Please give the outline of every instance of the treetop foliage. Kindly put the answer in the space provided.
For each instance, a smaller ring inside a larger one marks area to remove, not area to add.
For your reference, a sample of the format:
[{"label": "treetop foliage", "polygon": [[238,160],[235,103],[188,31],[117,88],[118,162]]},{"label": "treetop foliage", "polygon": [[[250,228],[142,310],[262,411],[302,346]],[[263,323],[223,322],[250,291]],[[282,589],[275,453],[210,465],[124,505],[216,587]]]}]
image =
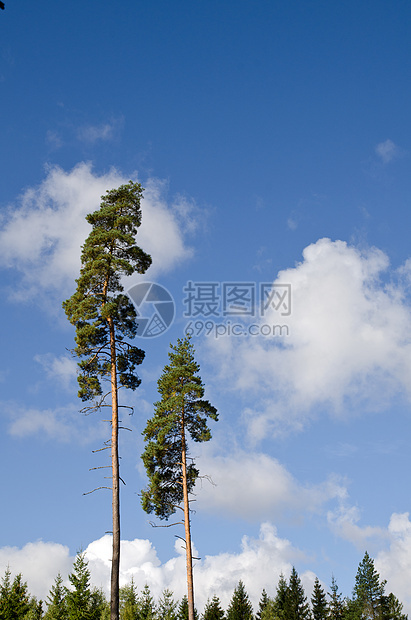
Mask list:
[{"label": "treetop foliage", "polygon": [[141,222],[141,210],[140,206],[143,190],[140,184],[131,182],[116,189],[110,190],[102,198],[100,208],[85,218],[93,227],[82,248],[80,277],[76,280],[77,288],[74,294],[62,304],[69,320],[76,328],[76,347],[74,351],[78,357],[83,358],[79,363],[80,371],[78,378],[80,388],[79,396],[84,402],[102,395],[101,379],[110,377],[110,329],[114,329],[118,349],[117,354],[117,367],[119,374],[119,384],[136,390],[140,382],[135,372],[135,367],[142,362],[144,355],[143,351],[124,342],[124,338],[134,338],[137,328],[135,309],[130,299],[122,293],[121,277],[145,272],[151,264],[151,257],[136,245],[135,238]]},{"label": "treetop foliage", "polygon": [[[153,417],[149,419],[143,434],[147,445],[142,456],[149,480],[148,488],[142,492],[142,508],[149,513],[153,512],[161,519],[168,519],[183,501],[181,453],[183,444],[187,450],[186,435],[195,442],[204,442],[211,439],[211,432],[208,426],[208,418],[218,420],[217,409],[211,405],[208,400],[204,400],[204,386],[198,374],[200,368],[194,358],[194,348],[188,336],[178,340],[176,345],[170,345],[169,360],[158,382],[158,389],[161,399],[154,404],[155,410]],[[200,473],[193,463],[187,466],[187,487],[190,494]]]},{"label": "treetop foliage", "polygon": [[[273,599],[263,589],[256,618],[263,620],[298,620],[323,618],[330,620],[407,620],[407,615],[403,613],[403,607],[394,594],[385,594],[385,581],[381,581],[372,559],[366,554],[359,566],[354,585],[352,598],[343,598],[339,592],[336,580],[333,575],[329,596],[324,598],[324,590],[316,578],[311,596],[311,609],[307,606],[305,593],[297,572],[294,567],[288,581],[281,574]],[[96,620],[109,620],[109,609],[102,592],[90,586],[90,573],[85,555],[80,552],[73,565],[73,570],[69,577],[70,587],[64,587],[62,577],[58,575],[46,601],[46,611],[42,612],[42,601],[38,601],[28,593],[27,585],[19,573],[12,581],[10,569],[7,569],[0,585],[0,620]],[[156,604],[147,583],[139,593],[133,581],[120,589],[120,620],[187,620],[187,596],[183,597],[178,604],[170,590],[165,589]],[[207,601],[199,620],[253,620],[253,609],[244,584],[241,580],[235,589],[225,615],[217,594]],[[371,592],[375,604],[372,608],[363,595],[364,591]],[[295,605],[299,600],[300,606]]]}]

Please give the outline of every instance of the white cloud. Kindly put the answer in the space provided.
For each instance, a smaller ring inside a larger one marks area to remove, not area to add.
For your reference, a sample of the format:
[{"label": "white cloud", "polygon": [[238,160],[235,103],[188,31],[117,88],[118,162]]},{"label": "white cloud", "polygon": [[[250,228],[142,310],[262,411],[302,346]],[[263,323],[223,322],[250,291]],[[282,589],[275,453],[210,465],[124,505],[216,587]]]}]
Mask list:
[{"label": "white cloud", "polygon": [[80,141],[91,144],[101,141],[109,141],[113,140],[123,124],[124,120],[123,118],[119,118],[106,123],[103,123],[99,125],[87,125],[80,127],[77,131],[77,137]]},{"label": "white cloud", "polygon": [[[232,594],[240,579],[244,582],[256,611],[263,587],[269,595],[275,595],[275,587],[280,573],[288,577],[292,567],[307,561],[305,554],[286,539],[279,537],[276,529],[269,521],[261,524],[259,538],[243,536],[240,549],[235,552],[206,556],[195,564],[194,572],[195,582],[196,606],[201,613],[205,602],[215,594],[219,596],[225,609],[228,605]],[[140,591],[147,582],[154,597],[158,600],[164,588],[171,588],[176,599],[180,599],[186,591],[186,577],[185,556],[178,541],[175,556],[163,563],[159,560],[156,549],[148,539],[122,540],[121,551],[120,584],[130,583],[131,577]],[[68,575],[71,571],[74,558],[70,556],[68,548],[57,543],[39,541],[26,544],[23,548],[11,547],[0,548],[0,574],[4,572],[9,565],[13,576],[20,572],[28,583],[29,591],[39,598],[45,599],[59,571],[66,584]],[[389,541],[389,548],[380,550],[375,557],[375,566],[382,579],[387,579],[386,592],[392,591],[404,604],[404,613],[411,613],[411,597],[409,586],[411,571],[411,524],[408,513],[394,514],[382,538]],[[89,564],[93,585],[103,589],[108,597],[109,589],[112,542],[109,534],[89,544],[85,551]],[[300,574],[306,595],[310,597],[315,576],[310,570]],[[370,541],[363,539],[364,544]]]},{"label": "white cloud", "polygon": [[289,336],[208,339],[206,346],[213,359],[213,375],[223,383],[226,391],[230,388],[241,395],[244,415],[252,437],[259,439],[271,432],[279,432],[287,428],[299,428],[321,408],[343,417],[361,404],[364,409],[385,407],[394,393],[411,394],[411,312],[401,285],[386,285],[379,279],[388,269],[389,261],[384,253],[374,248],[364,251],[348,246],[346,242],[321,239],[303,250],[303,261],[295,267],[279,272],[275,284],[290,283],[292,292],[292,310],[290,316],[281,316],[279,309],[270,308],[260,322],[270,325],[288,325]]},{"label": "white cloud", "polygon": [[383,142],[379,143],[375,148],[375,152],[381,159],[384,164],[389,163],[393,159],[399,155],[400,150],[395,144],[392,140],[388,139]]},{"label": "white cloud", "polygon": [[336,511],[329,511],[327,517],[331,530],[340,537],[350,542],[360,549],[368,549],[371,551],[372,547],[376,545],[380,546],[383,541],[389,537],[385,529],[377,526],[359,526],[358,523],[360,520],[360,510],[355,506],[347,506],[342,502]]},{"label": "white cloud", "polygon": [[[243,536],[240,550],[236,553],[223,553],[196,561],[194,569],[196,600],[196,607],[201,612],[208,598],[218,594],[225,608],[228,604],[240,578],[244,583],[256,609],[263,587],[273,596],[277,579],[281,572],[288,576],[294,563],[304,559],[304,554],[292,546],[288,540],[279,538],[275,527],[267,522],[261,525],[259,539]],[[176,555],[165,563],[161,563],[150,540],[135,539],[121,542],[120,586],[129,583],[132,577],[139,591],[147,583],[155,599],[159,598],[164,588],[172,589],[175,599],[181,599],[186,592],[186,571],[185,556],[180,542],[176,542]],[[44,600],[59,571],[65,581],[72,568],[73,558],[69,556],[68,548],[55,543],[39,542],[26,544],[22,549],[7,547],[0,549],[0,571],[4,572],[9,564],[13,576],[20,571],[28,584],[30,593]],[[85,550],[94,586],[103,588],[108,597],[112,546],[111,536],[106,535],[90,544]],[[308,572],[301,575],[304,587],[311,591],[314,575]]]},{"label": "white cloud", "polygon": [[0,570],[3,577],[5,570],[9,567],[13,578],[19,573],[21,573],[24,581],[28,583],[29,592],[44,601],[58,573],[64,578],[71,572],[73,559],[69,555],[69,548],[57,543],[38,541],[34,543],[27,543],[23,548],[13,547],[6,547],[0,548]]},{"label": "white cloud", "polygon": [[[90,163],[81,163],[68,172],[58,167],[50,168],[44,181],[36,188],[27,189],[19,199],[2,218],[0,233],[0,266],[15,269],[21,274],[21,279],[16,284],[16,289],[10,293],[17,299],[35,298],[46,292],[54,303],[74,291],[74,280],[78,276],[80,265],[80,248],[90,231],[90,226],[85,220],[85,216],[99,207],[101,197],[108,190],[128,182],[127,178],[114,169],[102,175],[94,174]],[[190,257],[192,252],[185,243],[185,232],[193,227],[196,216],[193,209],[189,209],[187,200],[181,199],[171,207],[164,196],[166,187],[163,182],[149,178],[142,206],[142,224],[139,230],[137,241],[142,248],[152,255],[153,263],[145,277],[152,278],[158,274],[175,268],[177,263]]]},{"label": "white cloud", "polygon": [[197,483],[198,490],[197,501],[202,510],[251,520],[275,520],[293,515],[298,518],[303,514],[319,511],[328,501],[346,498],[347,492],[341,480],[332,476],[323,482],[312,485],[304,485],[298,482],[278,460],[262,453],[248,453],[238,451],[235,455],[221,457],[207,456],[199,458],[200,471],[207,474],[215,486],[203,480]]},{"label": "white cloud", "polygon": [[58,382],[63,388],[68,389],[72,387],[77,375],[77,371],[78,367],[75,359],[64,355],[57,357],[50,353],[45,354],[39,354],[34,357],[35,361],[39,363],[43,368],[48,379],[51,379]]},{"label": "white cloud", "polygon": [[2,409],[10,420],[8,431],[13,437],[27,437],[33,435],[40,435],[42,439],[46,438],[65,443],[74,441],[81,444],[86,444],[97,439],[105,439],[109,433],[106,424],[94,419],[91,423],[90,418],[79,413],[78,407],[71,405],[54,409],[41,409],[31,408],[27,409],[10,402],[2,402]]},{"label": "white cloud", "polygon": [[404,605],[404,611],[409,614],[411,613],[411,594],[410,590],[411,566],[411,523],[409,519],[409,513],[398,514],[393,512],[388,528],[388,532],[390,539],[390,545],[388,550],[383,550],[378,553],[375,559],[375,566],[382,578],[387,580],[386,592],[392,591]]}]

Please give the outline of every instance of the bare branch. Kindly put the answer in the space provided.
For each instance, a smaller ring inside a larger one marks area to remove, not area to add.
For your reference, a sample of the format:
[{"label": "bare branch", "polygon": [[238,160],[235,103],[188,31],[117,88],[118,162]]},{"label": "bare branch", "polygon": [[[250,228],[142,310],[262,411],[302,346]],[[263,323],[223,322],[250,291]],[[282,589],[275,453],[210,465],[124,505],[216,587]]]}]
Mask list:
[{"label": "bare branch", "polygon": [[172,527],[176,525],[184,525],[184,522],[178,522],[170,524],[162,525],[155,524],[154,522],[150,521],[150,525],[154,528],[167,528]]},{"label": "bare branch", "polygon": [[89,492],[83,493],[83,495],[88,495],[93,493],[98,490],[103,489],[113,490],[112,489],[112,487],[103,486],[99,486],[101,487],[98,487]]}]

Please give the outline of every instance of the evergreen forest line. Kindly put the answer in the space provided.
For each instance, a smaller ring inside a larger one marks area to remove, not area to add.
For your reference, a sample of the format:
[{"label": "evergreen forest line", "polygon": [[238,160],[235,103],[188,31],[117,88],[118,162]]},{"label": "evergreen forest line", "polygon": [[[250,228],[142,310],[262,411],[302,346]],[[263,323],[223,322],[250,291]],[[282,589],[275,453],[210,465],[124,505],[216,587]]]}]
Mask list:
[{"label": "evergreen forest line", "polygon": [[[195,610],[195,620],[408,620],[408,616],[403,612],[403,605],[393,593],[386,593],[386,581],[381,579],[375,568],[373,559],[366,552],[358,568],[351,597],[343,597],[333,575],[331,580],[330,591],[326,592],[316,577],[310,598],[306,594],[299,576],[294,566],[288,579],[281,573],[274,593],[271,597],[263,588],[257,609],[253,609],[244,581],[240,580],[233,593],[227,608],[223,609],[218,593],[209,598],[201,615]],[[85,553],[81,551],[74,561],[72,573],[68,576],[69,586],[65,586],[62,576],[58,574],[45,601],[39,600],[30,593],[21,573],[12,578],[10,568],[6,569],[0,585],[0,620],[108,620],[110,616],[110,604],[102,590],[91,586],[91,575]],[[156,602],[147,583],[139,593],[136,584],[132,581],[120,589],[120,620],[188,620],[189,613],[188,600],[186,595],[179,601],[175,600],[173,592],[166,588]]]}]

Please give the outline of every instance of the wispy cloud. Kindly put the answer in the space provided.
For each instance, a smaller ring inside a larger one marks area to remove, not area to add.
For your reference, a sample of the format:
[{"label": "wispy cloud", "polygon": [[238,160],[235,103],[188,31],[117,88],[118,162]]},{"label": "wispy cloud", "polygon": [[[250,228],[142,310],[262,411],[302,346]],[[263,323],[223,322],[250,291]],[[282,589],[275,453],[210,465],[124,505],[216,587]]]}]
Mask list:
[{"label": "wispy cloud", "polygon": [[117,137],[124,123],[124,118],[119,118],[108,122],[97,125],[88,124],[78,128],[77,131],[77,138],[82,142],[89,144],[94,144],[98,142],[111,141]]},{"label": "wispy cloud", "polygon": [[375,151],[385,165],[398,156],[400,153],[400,149],[392,140],[388,139],[380,143],[375,147]]},{"label": "wispy cloud", "polygon": [[108,432],[106,423],[96,424],[94,420],[91,424],[89,418],[79,413],[79,408],[73,404],[62,407],[44,409],[34,408],[25,408],[13,402],[3,402],[0,407],[9,420],[8,433],[14,437],[23,438],[35,435],[41,437],[42,440],[51,440],[63,443],[77,442],[84,445],[96,440],[106,439]]},{"label": "wispy cloud", "polygon": [[347,493],[344,481],[340,478],[331,475],[326,480],[316,484],[305,485],[296,480],[288,470],[276,459],[262,453],[239,452],[223,457],[209,454],[205,449],[205,454],[199,461],[201,471],[207,472],[214,485],[201,481],[197,485],[201,485],[197,499],[202,511],[255,521],[286,519],[292,514],[298,518],[304,514],[322,511],[325,504],[336,499],[340,500],[346,497]]}]

